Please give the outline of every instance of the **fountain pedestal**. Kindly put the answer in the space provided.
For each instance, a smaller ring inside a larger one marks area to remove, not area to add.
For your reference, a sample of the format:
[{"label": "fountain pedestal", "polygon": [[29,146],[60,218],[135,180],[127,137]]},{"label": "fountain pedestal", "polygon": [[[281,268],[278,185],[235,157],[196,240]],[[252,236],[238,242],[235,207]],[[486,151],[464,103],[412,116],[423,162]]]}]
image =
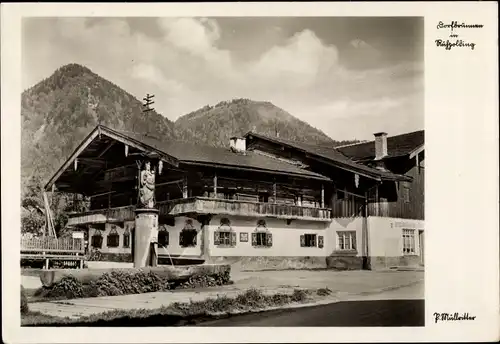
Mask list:
[{"label": "fountain pedestal", "polygon": [[158,210],[153,208],[135,209],[134,250],[134,268],[141,268],[149,266],[157,266],[157,259],[158,217]]}]

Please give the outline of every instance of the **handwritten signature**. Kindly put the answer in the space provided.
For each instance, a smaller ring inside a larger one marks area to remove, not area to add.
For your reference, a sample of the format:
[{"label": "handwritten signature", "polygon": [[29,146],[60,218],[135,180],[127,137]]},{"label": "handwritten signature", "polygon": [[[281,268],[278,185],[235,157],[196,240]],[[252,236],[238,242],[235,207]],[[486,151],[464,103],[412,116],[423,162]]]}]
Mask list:
[{"label": "handwritten signature", "polygon": [[436,324],[439,321],[458,321],[471,320],[475,320],[477,316],[470,316],[469,313],[464,313],[460,314],[457,312],[453,313],[438,313],[436,312],[433,314],[434,318]]}]

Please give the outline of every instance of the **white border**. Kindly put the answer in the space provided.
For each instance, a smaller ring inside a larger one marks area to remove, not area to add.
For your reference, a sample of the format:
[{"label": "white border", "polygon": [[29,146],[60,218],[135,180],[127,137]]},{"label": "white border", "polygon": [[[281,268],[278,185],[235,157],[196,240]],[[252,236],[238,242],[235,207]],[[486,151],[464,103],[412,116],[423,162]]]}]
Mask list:
[{"label": "white border", "polygon": [[[88,342],[177,342],[307,342],[484,341],[499,340],[499,315],[498,138],[498,4],[494,2],[414,2],[388,3],[358,2],[353,3],[240,3],[138,4],[1,4],[2,116],[2,284],[3,338],[8,342]],[[21,16],[160,16],[166,16],[425,16],[425,60],[426,200],[426,328],[420,328],[332,328],[310,328],[306,331],[299,328],[155,328],[19,328],[19,263],[20,183],[20,22]],[[434,39],[444,37],[435,29],[438,21],[448,22],[453,20],[484,24],[484,28],[467,32],[467,39],[477,44],[475,51],[457,48],[447,52],[434,46]],[[432,312],[466,312],[477,317],[475,321],[463,322],[433,323]]]}]

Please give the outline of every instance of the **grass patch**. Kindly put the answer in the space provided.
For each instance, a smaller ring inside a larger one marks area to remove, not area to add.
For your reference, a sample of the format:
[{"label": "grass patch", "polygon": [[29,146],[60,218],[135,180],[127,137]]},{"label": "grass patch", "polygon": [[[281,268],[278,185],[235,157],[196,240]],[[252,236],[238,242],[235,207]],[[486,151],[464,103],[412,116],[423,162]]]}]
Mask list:
[{"label": "grass patch", "polygon": [[24,287],[21,284],[20,295],[20,310],[21,314],[25,314],[29,313],[28,299],[27,298]]},{"label": "grass patch", "polygon": [[245,312],[262,310],[271,307],[275,307],[293,303],[301,303],[311,300],[312,291],[296,289],[292,294],[280,293],[268,296],[258,289],[250,289],[234,297],[220,296],[216,298],[211,298],[201,301],[177,302],[165,307],[152,310],[145,309],[125,310],[115,310],[76,319],[52,317],[37,313],[32,313],[22,316],[21,322],[22,326],[141,326],[179,326],[223,316],[235,312]]}]

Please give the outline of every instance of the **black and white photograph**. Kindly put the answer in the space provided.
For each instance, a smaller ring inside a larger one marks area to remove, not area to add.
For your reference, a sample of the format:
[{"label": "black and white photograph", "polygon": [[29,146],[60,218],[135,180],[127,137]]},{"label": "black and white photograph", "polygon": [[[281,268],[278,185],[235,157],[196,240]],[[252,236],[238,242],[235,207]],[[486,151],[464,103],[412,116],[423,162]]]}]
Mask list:
[{"label": "black and white photograph", "polygon": [[[444,55],[472,54],[482,46],[459,34],[478,34],[482,22],[449,25],[448,36],[465,40],[445,46],[427,37],[425,15],[263,15],[174,15],[168,14],[114,16],[110,15],[28,16],[20,18],[20,66],[19,161],[19,235],[14,225],[9,235],[20,239],[18,266],[20,270],[19,313],[21,329],[78,327],[95,328],[229,327],[410,328],[417,330],[442,322],[474,324],[476,308],[436,309],[429,306],[427,265],[438,259],[427,252],[428,247],[451,244],[427,238],[428,190],[426,171],[436,165],[426,163],[426,130],[430,116],[426,105],[428,72],[426,53],[431,48]],[[432,25],[437,39],[446,25]],[[483,241],[475,232],[469,241]],[[430,226],[432,236],[441,226]],[[447,197],[466,197],[458,193]]]}]

